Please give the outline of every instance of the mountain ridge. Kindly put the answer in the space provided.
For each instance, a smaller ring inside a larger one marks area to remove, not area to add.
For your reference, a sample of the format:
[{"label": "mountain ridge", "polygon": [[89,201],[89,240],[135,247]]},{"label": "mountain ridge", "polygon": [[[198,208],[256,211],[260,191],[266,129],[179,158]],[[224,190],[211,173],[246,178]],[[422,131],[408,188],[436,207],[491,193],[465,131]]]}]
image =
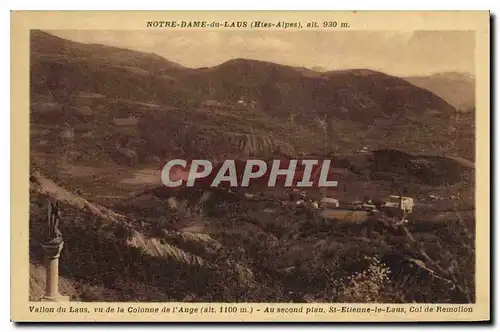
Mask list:
[{"label": "mountain ridge", "polygon": [[[75,143],[59,146],[61,152],[77,148],[72,152],[78,160],[105,159],[110,158],[116,162],[151,162],[182,151],[191,156],[213,154],[270,157],[274,154],[303,152],[312,153],[355,151],[367,145],[371,148],[391,147],[408,149],[414,152],[435,153],[448,148],[450,139],[449,128],[455,126],[454,107],[432,92],[415,86],[401,78],[368,69],[356,69],[318,73],[307,69],[248,59],[233,59],[217,66],[200,69],[185,68],[156,55],[111,47],[73,42],[42,32],[33,31],[32,35],[30,84],[32,136],[33,149],[40,152],[53,150],[53,145],[62,143],[63,128],[59,125],[66,123],[75,133]],[[418,140],[404,140],[413,131]],[[91,152],[90,147],[101,147]]]}]

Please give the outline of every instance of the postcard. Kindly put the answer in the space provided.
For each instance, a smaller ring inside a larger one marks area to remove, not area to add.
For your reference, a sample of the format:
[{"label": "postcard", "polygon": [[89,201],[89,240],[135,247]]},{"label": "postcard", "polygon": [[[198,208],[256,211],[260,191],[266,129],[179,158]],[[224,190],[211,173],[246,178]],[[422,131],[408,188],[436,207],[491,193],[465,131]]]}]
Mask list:
[{"label": "postcard", "polygon": [[11,287],[12,321],[21,322],[413,322],[490,321],[490,12],[482,11],[12,11],[11,15],[12,153]]}]

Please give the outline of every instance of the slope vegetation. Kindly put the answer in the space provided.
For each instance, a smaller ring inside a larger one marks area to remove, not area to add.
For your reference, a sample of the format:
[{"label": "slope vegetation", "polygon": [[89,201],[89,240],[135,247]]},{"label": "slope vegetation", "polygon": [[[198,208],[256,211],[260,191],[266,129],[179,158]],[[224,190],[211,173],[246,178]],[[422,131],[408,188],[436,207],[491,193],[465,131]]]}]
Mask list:
[{"label": "slope vegetation", "polygon": [[[364,69],[318,73],[310,70],[259,61],[236,59],[211,68],[188,69],[155,55],[99,45],[82,44],[62,39],[40,31],[33,31],[31,37],[31,149],[39,153],[57,153],[74,162],[98,160],[129,165],[153,162],[174,155],[203,156],[232,155],[269,157],[278,154],[341,152],[355,151],[366,145],[373,149],[389,147],[432,154],[445,151],[452,155],[468,150],[459,148],[469,137],[452,136],[471,123],[456,123],[455,108],[432,92],[417,87],[400,78]],[[457,146],[449,146],[450,139],[459,140]]]}]

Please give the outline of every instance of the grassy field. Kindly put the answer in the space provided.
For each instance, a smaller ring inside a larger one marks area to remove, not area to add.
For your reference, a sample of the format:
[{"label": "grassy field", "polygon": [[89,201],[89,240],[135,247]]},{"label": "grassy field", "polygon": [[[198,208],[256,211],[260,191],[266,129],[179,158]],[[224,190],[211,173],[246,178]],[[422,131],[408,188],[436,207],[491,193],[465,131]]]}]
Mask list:
[{"label": "grassy field", "polygon": [[369,215],[369,213],[365,211],[350,210],[344,209],[326,209],[321,211],[320,215],[325,218],[337,220],[342,222],[355,221],[355,222],[362,221],[366,221]]}]

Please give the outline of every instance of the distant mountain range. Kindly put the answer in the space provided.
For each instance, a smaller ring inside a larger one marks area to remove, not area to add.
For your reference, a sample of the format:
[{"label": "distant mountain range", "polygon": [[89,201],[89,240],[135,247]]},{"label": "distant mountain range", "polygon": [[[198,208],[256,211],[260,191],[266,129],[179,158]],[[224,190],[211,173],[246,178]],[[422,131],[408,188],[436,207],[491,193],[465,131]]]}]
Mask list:
[{"label": "distant mountain range", "polygon": [[214,67],[195,69],[186,68],[157,55],[100,45],[72,42],[41,31],[31,31],[31,133],[32,151],[53,153],[56,147],[61,153],[70,150],[76,160],[107,160],[131,163],[149,162],[173,155],[200,156],[270,156],[279,154],[351,152],[365,146],[371,149],[391,147],[417,153],[452,153],[466,156],[474,139],[472,118],[456,118],[456,108],[430,88],[422,88],[401,78],[366,69],[318,72],[314,70],[245,59],[234,59]]},{"label": "distant mountain range", "polygon": [[449,72],[426,76],[406,77],[405,79],[416,86],[429,90],[441,97],[460,111],[469,111],[475,109],[475,77],[469,73]]}]

